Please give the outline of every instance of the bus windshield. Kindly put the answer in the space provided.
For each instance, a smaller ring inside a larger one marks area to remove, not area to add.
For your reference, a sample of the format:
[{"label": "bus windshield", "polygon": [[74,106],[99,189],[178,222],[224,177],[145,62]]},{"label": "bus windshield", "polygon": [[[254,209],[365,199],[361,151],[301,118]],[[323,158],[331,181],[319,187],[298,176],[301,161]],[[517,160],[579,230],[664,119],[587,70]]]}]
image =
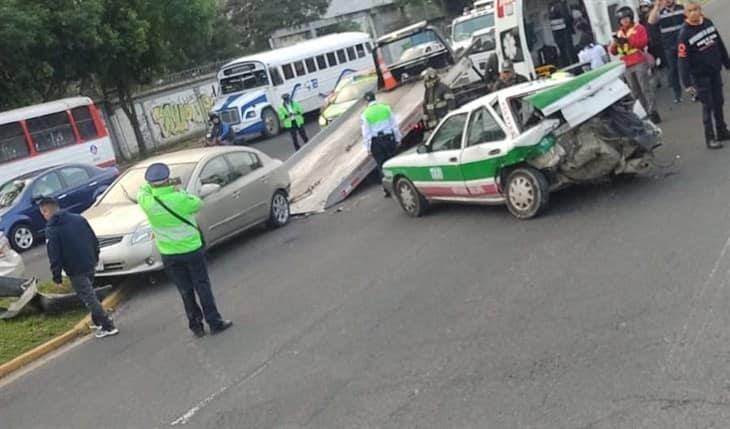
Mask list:
[{"label": "bus windshield", "polygon": [[442,44],[438,36],[432,30],[428,30],[400,39],[398,39],[381,45],[382,50],[386,64],[390,66],[399,65],[417,59],[429,56],[440,52],[446,49]]},{"label": "bus windshield", "polygon": [[453,28],[453,41],[458,42],[468,39],[477,31],[489,28],[494,26],[494,14],[486,14],[456,23]]},{"label": "bus windshield", "polygon": [[229,94],[242,92],[262,87],[269,86],[269,80],[266,70],[255,70],[251,72],[225,78],[220,81],[220,85],[222,94]]},{"label": "bus windshield", "polygon": [[[136,198],[139,191],[146,182],[145,177],[146,167],[129,169],[108,191],[100,202],[100,204],[127,204],[131,203],[136,204]],[[182,164],[173,164],[169,165],[171,173],[170,178],[180,178],[180,185],[183,189],[187,187],[189,181],[196,164],[194,163],[186,163]]]}]

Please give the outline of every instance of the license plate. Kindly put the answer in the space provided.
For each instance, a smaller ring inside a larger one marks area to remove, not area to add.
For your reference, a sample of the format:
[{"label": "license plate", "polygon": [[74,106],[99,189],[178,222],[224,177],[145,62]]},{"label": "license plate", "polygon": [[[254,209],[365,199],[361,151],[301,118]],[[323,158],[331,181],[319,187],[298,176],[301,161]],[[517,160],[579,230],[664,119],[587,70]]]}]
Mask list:
[{"label": "license plate", "polygon": [[97,271],[95,272],[102,272],[104,269],[104,264],[102,260],[98,260],[100,261],[98,262],[95,270]]}]

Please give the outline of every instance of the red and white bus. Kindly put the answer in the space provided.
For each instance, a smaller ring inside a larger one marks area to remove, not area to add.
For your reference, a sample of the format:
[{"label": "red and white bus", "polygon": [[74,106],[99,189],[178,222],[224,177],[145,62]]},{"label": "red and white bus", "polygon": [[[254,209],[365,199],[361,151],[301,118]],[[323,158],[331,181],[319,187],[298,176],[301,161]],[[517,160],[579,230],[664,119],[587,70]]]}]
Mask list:
[{"label": "red and white bus", "polygon": [[19,176],[33,171],[69,162],[83,163],[103,167],[116,166],[115,155],[108,132],[100,112],[89,97],[74,97],[17,109],[0,113],[0,184]]}]

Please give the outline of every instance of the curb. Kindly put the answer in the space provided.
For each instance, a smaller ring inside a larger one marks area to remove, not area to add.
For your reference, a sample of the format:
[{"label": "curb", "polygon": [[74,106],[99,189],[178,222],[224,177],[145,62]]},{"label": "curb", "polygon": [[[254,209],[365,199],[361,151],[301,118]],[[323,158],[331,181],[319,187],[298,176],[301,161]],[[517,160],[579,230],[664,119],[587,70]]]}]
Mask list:
[{"label": "curb", "polygon": [[[34,348],[1,365],[0,366],[0,379],[1,379],[13,372],[36,361],[42,357],[80,337],[88,334],[90,330],[88,325],[90,321],[90,316],[88,315],[82,319],[72,328],[66,332]],[[117,307],[127,295],[128,290],[123,284],[120,288],[113,292],[103,300],[102,305],[105,310],[112,311]]]}]

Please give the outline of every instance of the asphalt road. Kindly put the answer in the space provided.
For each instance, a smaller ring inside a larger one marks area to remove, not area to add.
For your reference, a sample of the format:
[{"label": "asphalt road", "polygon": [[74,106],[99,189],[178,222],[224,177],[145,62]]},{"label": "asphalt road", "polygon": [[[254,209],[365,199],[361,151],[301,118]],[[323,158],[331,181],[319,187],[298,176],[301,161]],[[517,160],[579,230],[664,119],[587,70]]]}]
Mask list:
[{"label": "asphalt road", "polygon": [[[277,159],[285,160],[294,153],[294,147],[289,134],[285,132],[276,137],[268,139],[260,138],[250,141],[247,145],[260,150]],[[45,250],[45,246],[37,246],[23,254],[23,259],[26,266],[26,277],[37,277],[41,279],[46,279],[51,277],[50,271]],[[315,114],[311,115],[307,115],[305,127],[310,138],[319,132],[320,128],[318,124],[318,116]]]},{"label": "asphalt road", "polygon": [[[575,188],[554,195],[547,215],[528,222],[515,221],[504,208],[443,206],[418,221],[405,217],[393,201],[383,199],[375,188],[360,192],[335,211],[294,221],[290,226],[276,231],[256,231],[212,253],[211,270],[221,311],[237,325],[222,335],[197,340],[189,336],[177,292],[168,284],[142,288],[115,318],[123,333],[113,339],[83,342],[50,362],[0,387],[0,414],[3,428],[163,428],[173,426],[197,428],[651,428],[727,427],[730,416],[730,245],[730,148],[712,153],[703,146],[698,104],[670,105],[668,92],[660,97],[667,143],[660,158],[669,165],[650,176],[598,186]],[[730,13],[714,2],[707,8],[718,24],[730,30]]]}]

